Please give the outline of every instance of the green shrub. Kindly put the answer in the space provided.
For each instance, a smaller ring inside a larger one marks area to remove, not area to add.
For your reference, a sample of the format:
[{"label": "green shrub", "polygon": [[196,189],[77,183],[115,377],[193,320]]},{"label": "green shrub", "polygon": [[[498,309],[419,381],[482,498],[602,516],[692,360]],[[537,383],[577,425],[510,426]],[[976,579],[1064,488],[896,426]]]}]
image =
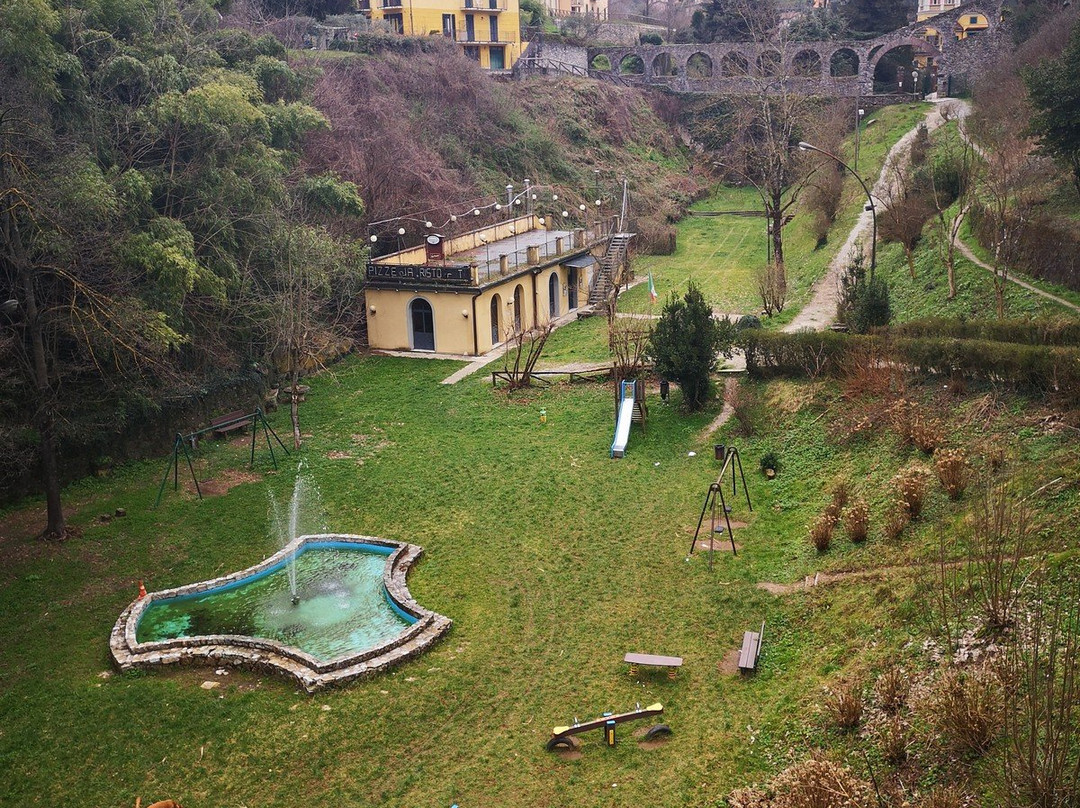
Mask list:
[{"label": "green shrub", "polygon": [[639,43],[643,45],[662,45],[662,38],[659,33],[651,32],[647,32],[639,34]]}]

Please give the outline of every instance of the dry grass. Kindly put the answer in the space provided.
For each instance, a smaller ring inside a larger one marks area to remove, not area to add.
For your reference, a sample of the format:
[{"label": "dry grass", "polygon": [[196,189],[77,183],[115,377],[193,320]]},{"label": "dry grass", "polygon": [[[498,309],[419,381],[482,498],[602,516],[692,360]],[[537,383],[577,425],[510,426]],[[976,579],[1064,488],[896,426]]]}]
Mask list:
[{"label": "dry grass", "polygon": [[842,682],[827,692],[823,701],[823,705],[827,719],[830,725],[845,730],[853,730],[861,724],[864,705],[861,685],[855,682]]},{"label": "dry grass", "polygon": [[776,777],[772,784],[776,794],[773,804],[774,808],[871,808],[874,804],[869,784],[855,776],[849,769],[822,757],[815,757],[789,767]]},{"label": "dry grass", "polygon": [[876,734],[876,742],[884,760],[894,766],[900,766],[908,760],[911,738],[910,729],[905,721],[898,715],[893,715],[880,725]]},{"label": "dry grass", "polygon": [[932,685],[922,706],[922,712],[927,723],[935,729],[938,737],[947,749],[961,756],[977,756],[987,752],[1001,733],[1004,716],[1004,693],[999,677],[986,665],[964,669],[953,666],[946,668]]},{"label": "dry grass", "polygon": [[901,509],[906,513],[909,520],[914,520],[918,518],[923,508],[927,491],[927,471],[919,466],[911,466],[900,471],[893,477],[893,484],[896,494],[896,500]]},{"label": "dry grass", "polygon": [[910,680],[908,675],[901,667],[890,667],[883,671],[876,680],[874,686],[874,693],[876,704],[881,710],[890,715],[894,715],[906,706],[910,690]]},{"label": "dry grass", "polygon": [[940,481],[950,500],[956,501],[961,497],[970,479],[970,470],[965,453],[957,448],[938,452],[935,456],[935,470]]},{"label": "dry grass", "polygon": [[822,514],[810,525],[809,532],[809,538],[811,543],[819,553],[827,552],[831,544],[832,535],[838,520],[836,516],[831,513],[828,510]]},{"label": "dry grass", "polygon": [[843,515],[843,521],[845,529],[850,540],[855,543],[860,543],[866,540],[869,531],[870,517],[870,509],[866,500],[860,497],[850,503]]}]

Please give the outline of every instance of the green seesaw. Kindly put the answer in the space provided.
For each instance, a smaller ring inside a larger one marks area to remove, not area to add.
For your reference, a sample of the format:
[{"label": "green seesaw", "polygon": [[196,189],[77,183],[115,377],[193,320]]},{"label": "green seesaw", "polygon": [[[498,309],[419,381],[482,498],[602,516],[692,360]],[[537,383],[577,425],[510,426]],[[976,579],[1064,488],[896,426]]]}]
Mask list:
[{"label": "green seesaw", "polygon": [[[605,741],[610,746],[615,746],[615,724],[663,714],[662,703],[656,703],[643,708],[638,705],[634,711],[618,714],[606,714],[599,718],[581,723],[576,721],[572,726],[557,726],[553,728],[551,738],[547,741],[546,748],[551,751],[559,747],[572,748],[578,743],[573,736],[595,729],[602,729]],[[645,739],[649,740],[663,734],[671,734],[671,729],[665,724],[656,724],[645,733]]]}]

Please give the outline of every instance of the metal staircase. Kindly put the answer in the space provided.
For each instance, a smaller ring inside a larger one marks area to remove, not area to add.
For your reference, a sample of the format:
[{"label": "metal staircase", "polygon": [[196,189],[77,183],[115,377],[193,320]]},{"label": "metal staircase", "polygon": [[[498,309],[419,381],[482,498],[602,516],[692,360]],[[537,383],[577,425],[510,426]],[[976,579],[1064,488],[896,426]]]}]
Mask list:
[{"label": "metal staircase", "polygon": [[635,234],[619,232],[612,235],[605,253],[600,262],[600,267],[594,277],[590,287],[588,300],[588,304],[596,304],[606,300],[612,286],[621,280],[620,273],[625,262],[630,240]]}]

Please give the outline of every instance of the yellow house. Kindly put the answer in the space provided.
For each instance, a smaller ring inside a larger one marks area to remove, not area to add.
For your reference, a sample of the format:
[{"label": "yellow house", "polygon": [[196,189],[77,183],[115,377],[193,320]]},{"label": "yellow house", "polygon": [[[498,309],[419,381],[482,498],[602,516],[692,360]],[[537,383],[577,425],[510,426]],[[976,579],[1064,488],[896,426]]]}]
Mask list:
[{"label": "yellow house", "polygon": [[[365,292],[369,346],[375,349],[425,351],[462,355],[482,355],[518,333],[587,305],[590,291],[600,276],[600,265],[592,253],[608,244],[613,223],[597,221],[570,230],[549,229],[556,223],[536,214],[526,214],[451,237],[428,231],[423,245],[390,253],[368,262]],[[404,236],[404,228],[372,237],[373,242]]]},{"label": "yellow house", "polygon": [[495,71],[509,70],[521,55],[520,16],[518,0],[358,0],[360,11],[374,21],[383,21],[395,32],[410,36],[440,35],[452,39],[462,47],[464,55],[477,61],[483,68]]},{"label": "yellow house", "polygon": [[597,20],[607,20],[609,15],[609,0],[545,0],[545,5],[549,13],[554,17],[587,16]]},{"label": "yellow house", "polygon": [[[974,12],[969,15],[965,15],[958,20],[952,32],[956,39],[961,40],[985,30],[990,26],[986,16],[978,12]],[[918,0],[917,22],[921,22],[931,17],[952,10],[968,0]],[[939,48],[941,47],[941,31],[928,27],[925,32],[925,38]]]}]

